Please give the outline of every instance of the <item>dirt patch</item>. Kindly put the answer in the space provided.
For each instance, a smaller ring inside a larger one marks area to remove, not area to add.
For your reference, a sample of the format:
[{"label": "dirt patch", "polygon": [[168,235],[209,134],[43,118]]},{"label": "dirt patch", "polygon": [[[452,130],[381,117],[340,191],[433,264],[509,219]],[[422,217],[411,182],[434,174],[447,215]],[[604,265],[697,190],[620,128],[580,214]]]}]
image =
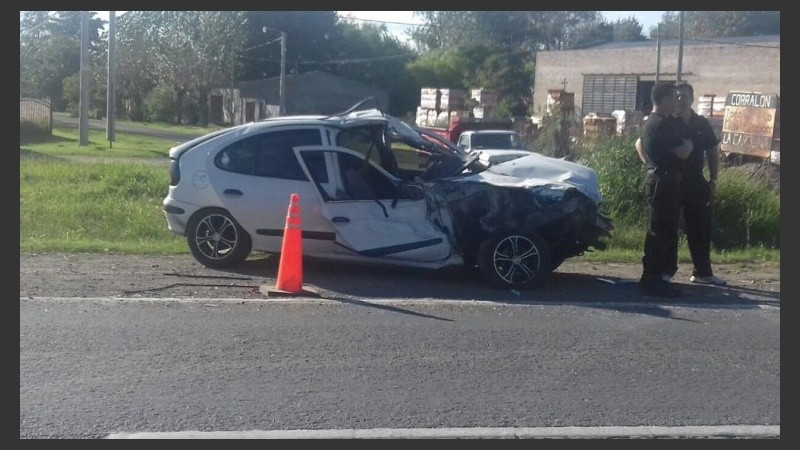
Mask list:
[{"label": "dirt patch", "polygon": [[[189,255],[165,256],[101,254],[22,253],[20,257],[20,297],[221,298],[257,299],[266,297],[261,291],[262,287],[274,287],[279,261],[274,257],[254,255],[243,266],[234,270],[213,270],[200,265]],[[594,263],[575,258],[565,262],[541,288],[520,293],[493,289],[476,277],[468,276],[460,269],[433,271],[408,269],[355,266],[321,261],[303,260],[304,285],[320,291],[326,298],[349,299],[400,298],[462,299],[504,301],[517,299],[543,301],[613,301],[642,299],[636,283],[641,273],[641,264],[625,263]],[[729,281],[728,289],[691,285],[687,282],[692,270],[690,264],[681,264],[675,280],[691,299],[717,299],[722,302],[757,297],[780,301],[780,264],[745,263],[714,266],[715,274]]]}]

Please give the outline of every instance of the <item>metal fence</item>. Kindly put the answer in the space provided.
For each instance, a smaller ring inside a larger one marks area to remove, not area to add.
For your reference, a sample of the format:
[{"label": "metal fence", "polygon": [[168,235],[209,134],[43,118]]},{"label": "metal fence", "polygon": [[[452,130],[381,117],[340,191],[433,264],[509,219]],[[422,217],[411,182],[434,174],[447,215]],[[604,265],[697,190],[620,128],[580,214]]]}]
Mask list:
[{"label": "metal fence", "polygon": [[43,132],[52,134],[52,112],[49,99],[43,99],[20,97],[20,122],[21,130],[25,129],[29,131],[36,130]]}]

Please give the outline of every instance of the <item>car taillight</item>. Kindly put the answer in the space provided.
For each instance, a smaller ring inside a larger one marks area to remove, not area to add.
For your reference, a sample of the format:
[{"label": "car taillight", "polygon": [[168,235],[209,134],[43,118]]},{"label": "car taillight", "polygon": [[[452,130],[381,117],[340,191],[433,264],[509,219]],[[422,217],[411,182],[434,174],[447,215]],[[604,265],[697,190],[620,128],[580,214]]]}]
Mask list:
[{"label": "car taillight", "polygon": [[170,176],[170,185],[175,186],[179,183],[180,177],[179,160],[176,158],[170,158],[169,174]]}]

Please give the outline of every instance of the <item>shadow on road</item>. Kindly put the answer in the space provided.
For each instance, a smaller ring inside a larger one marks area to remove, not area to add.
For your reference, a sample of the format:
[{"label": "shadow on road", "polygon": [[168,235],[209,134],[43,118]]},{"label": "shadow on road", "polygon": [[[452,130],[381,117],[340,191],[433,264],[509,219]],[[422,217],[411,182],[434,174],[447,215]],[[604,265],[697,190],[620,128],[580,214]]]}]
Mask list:
[{"label": "shadow on road", "polygon": [[[438,270],[357,265],[303,258],[303,275],[304,283],[315,287],[323,297],[338,300],[383,299],[440,299],[486,301],[501,303],[563,303],[615,309],[625,312],[645,312],[664,317],[669,317],[669,310],[657,311],[658,307],[670,305],[690,306],[700,308],[715,308],[721,306],[749,307],[757,308],[763,305],[780,307],[780,293],[737,287],[721,287],[677,283],[683,295],[677,299],[649,297],[641,293],[637,280],[603,277],[587,274],[554,272],[542,287],[525,291],[504,290],[491,287],[476,273],[463,268],[450,268]],[[250,259],[240,268],[220,270],[230,274],[272,278],[277,274],[279,262],[277,256],[267,256]]]}]

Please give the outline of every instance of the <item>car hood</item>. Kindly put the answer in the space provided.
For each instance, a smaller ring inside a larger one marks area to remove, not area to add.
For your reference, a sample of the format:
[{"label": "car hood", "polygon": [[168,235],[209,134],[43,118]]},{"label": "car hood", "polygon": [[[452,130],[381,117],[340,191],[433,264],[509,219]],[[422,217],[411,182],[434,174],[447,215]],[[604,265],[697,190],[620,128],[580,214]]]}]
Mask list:
[{"label": "car hood", "polygon": [[486,170],[476,174],[455,178],[454,181],[463,182],[474,182],[485,183],[498,186],[527,188],[539,186],[548,186],[559,189],[575,188],[598,204],[603,200],[599,188],[597,173],[592,169],[583,165],[556,158],[549,157],[536,153],[528,153],[527,155],[502,163],[493,165]]},{"label": "car hood", "polygon": [[473,151],[479,155],[480,159],[487,162],[496,163],[504,162],[516,158],[526,156],[531,154],[531,152],[526,150],[504,149],[482,149]]}]

